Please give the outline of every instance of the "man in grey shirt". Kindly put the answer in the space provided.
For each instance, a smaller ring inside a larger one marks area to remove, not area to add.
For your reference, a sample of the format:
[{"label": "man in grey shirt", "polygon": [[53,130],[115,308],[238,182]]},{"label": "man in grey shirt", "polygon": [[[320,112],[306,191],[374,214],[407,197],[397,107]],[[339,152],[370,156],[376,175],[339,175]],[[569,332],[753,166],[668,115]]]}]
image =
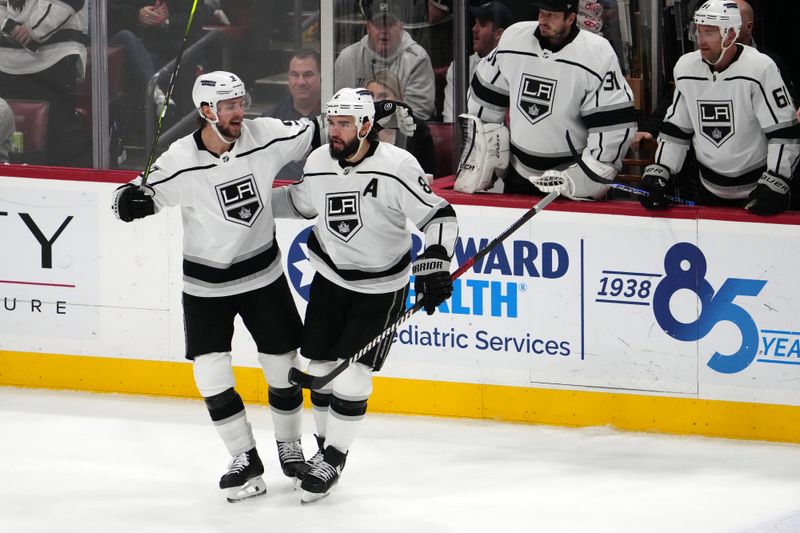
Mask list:
[{"label": "man in grey shirt", "polygon": [[423,120],[429,119],[434,114],[434,103],[435,85],[433,69],[428,53],[404,30],[403,23],[408,2],[396,0],[360,0],[361,8],[365,18],[367,35],[359,41],[342,50],[335,64],[335,86],[336,90],[346,87],[362,87],[373,74],[382,70],[389,70],[399,77],[405,92],[405,103],[411,107],[415,116]]}]

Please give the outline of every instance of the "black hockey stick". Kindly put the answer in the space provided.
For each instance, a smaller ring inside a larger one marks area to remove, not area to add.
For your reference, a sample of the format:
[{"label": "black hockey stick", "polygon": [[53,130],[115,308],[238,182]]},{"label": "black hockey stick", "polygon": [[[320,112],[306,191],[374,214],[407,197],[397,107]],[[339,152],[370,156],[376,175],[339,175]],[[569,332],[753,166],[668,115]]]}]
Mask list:
[{"label": "black hockey stick", "polygon": [[[198,2],[198,0],[194,0],[189,17],[175,62],[175,66],[169,81],[164,103],[159,114],[158,122],[156,130],[142,177],[140,188],[144,191],[151,168],[155,158],[155,154],[162,129],[166,113],[180,68],[182,56],[189,36]],[[152,97],[152,95],[146,95],[146,97]]]},{"label": "black hockey stick", "polygon": [[[566,140],[571,153],[576,163],[586,175],[591,180],[635,195],[647,197],[650,193],[642,189],[602,177],[590,169],[582,159],[581,155],[577,151],[571,139],[569,131],[566,131]],[[695,205],[694,201],[685,200],[679,197],[665,194],[665,198],[676,204],[691,206]]]},{"label": "black hockey stick", "polygon": [[[424,306],[424,298],[417,302],[392,324],[362,348],[344,360],[329,373],[321,376],[312,376],[296,368],[291,369],[289,375],[289,381],[298,384],[303,388],[314,389],[322,388],[340,374],[352,364],[389,336],[394,334],[397,327],[409,319]],[[461,265],[458,269],[451,274],[450,278],[454,281],[466,272],[477,261],[482,258],[498,245],[559,196],[559,192],[555,191],[550,193],[527,211],[516,221],[503,232]]]}]

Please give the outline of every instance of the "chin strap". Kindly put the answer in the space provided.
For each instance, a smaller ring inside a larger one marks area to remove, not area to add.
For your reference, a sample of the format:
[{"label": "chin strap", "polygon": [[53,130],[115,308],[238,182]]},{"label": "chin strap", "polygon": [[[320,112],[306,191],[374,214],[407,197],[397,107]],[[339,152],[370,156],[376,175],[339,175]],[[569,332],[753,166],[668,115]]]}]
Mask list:
[{"label": "chin strap", "polygon": [[223,136],[217,127],[218,119],[212,120],[207,117],[201,113],[201,117],[209,123],[211,127],[214,132],[223,143],[230,145],[234,143],[236,139],[229,139]]}]

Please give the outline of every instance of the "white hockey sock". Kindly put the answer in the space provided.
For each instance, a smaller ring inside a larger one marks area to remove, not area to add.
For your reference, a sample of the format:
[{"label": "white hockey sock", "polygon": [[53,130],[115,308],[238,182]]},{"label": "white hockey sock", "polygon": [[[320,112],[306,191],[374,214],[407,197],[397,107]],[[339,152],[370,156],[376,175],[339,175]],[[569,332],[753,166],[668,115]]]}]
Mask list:
[{"label": "white hockey sock", "polygon": [[288,380],[289,370],[297,365],[297,353],[295,350],[283,354],[269,354],[259,353],[258,357],[264,374],[269,386],[268,394],[271,413],[275,430],[275,437],[277,441],[284,442],[300,440],[301,434],[303,399],[301,386],[291,384]]},{"label": "white hockey sock", "polygon": [[[322,389],[311,391],[312,409],[312,413],[315,423],[317,429],[316,434],[321,437],[326,436],[329,405],[332,391],[332,385],[330,384]],[[312,360],[309,364],[308,369],[308,374],[314,376],[319,376],[327,374],[337,366],[337,361],[316,361]]]},{"label": "white hockey sock", "polygon": [[333,381],[333,392],[328,413],[327,423],[326,446],[332,446],[341,452],[346,453],[354,440],[359,422],[364,418],[367,408],[367,401],[372,391],[372,368],[356,362]]}]

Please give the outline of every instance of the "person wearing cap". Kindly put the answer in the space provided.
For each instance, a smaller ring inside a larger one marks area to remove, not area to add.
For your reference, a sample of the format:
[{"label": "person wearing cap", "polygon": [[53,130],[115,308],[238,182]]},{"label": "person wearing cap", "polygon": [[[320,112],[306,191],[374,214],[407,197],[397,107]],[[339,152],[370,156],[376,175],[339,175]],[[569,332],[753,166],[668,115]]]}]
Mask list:
[{"label": "person wearing cap", "polygon": [[431,60],[425,49],[415,42],[404,29],[403,22],[411,15],[409,3],[396,0],[360,0],[361,9],[365,18],[367,35],[358,42],[346,47],[339,55],[335,63],[335,86],[337,90],[346,87],[364,87],[367,80],[378,71],[387,70],[393,72],[400,80],[405,90],[405,102],[412,110],[415,116],[424,120],[430,118],[434,111],[435,80]]},{"label": "person wearing cap", "polygon": [[[532,194],[557,190],[572,199],[589,200],[603,199],[609,187],[596,181],[597,177],[612,180],[620,169],[636,124],[632,93],[624,78],[615,52],[606,39],[576,27],[578,0],[534,0],[533,4],[539,8],[538,21],[518,22],[505,30],[496,49],[480,61],[473,76],[468,96],[468,119],[482,121],[484,131],[499,135],[508,114],[510,137],[508,161],[498,161],[494,168],[508,168],[504,180],[504,193]],[[491,185],[491,169],[475,160],[459,171],[458,180],[472,186],[466,190],[479,190]],[[569,147],[567,132],[583,164],[579,166]],[[472,169],[479,169],[483,174],[478,176],[471,175]]]},{"label": "person wearing cap", "polygon": [[[473,54],[469,56],[469,80],[474,74],[475,68],[479,60],[489,54],[497,45],[505,29],[513,23],[512,13],[503,3],[492,1],[478,6],[470,7],[470,11],[475,19],[472,29],[472,40]],[[453,122],[453,63],[451,62],[446,75],[446,83],[444,93],[443,116],[444,122]]]}]

